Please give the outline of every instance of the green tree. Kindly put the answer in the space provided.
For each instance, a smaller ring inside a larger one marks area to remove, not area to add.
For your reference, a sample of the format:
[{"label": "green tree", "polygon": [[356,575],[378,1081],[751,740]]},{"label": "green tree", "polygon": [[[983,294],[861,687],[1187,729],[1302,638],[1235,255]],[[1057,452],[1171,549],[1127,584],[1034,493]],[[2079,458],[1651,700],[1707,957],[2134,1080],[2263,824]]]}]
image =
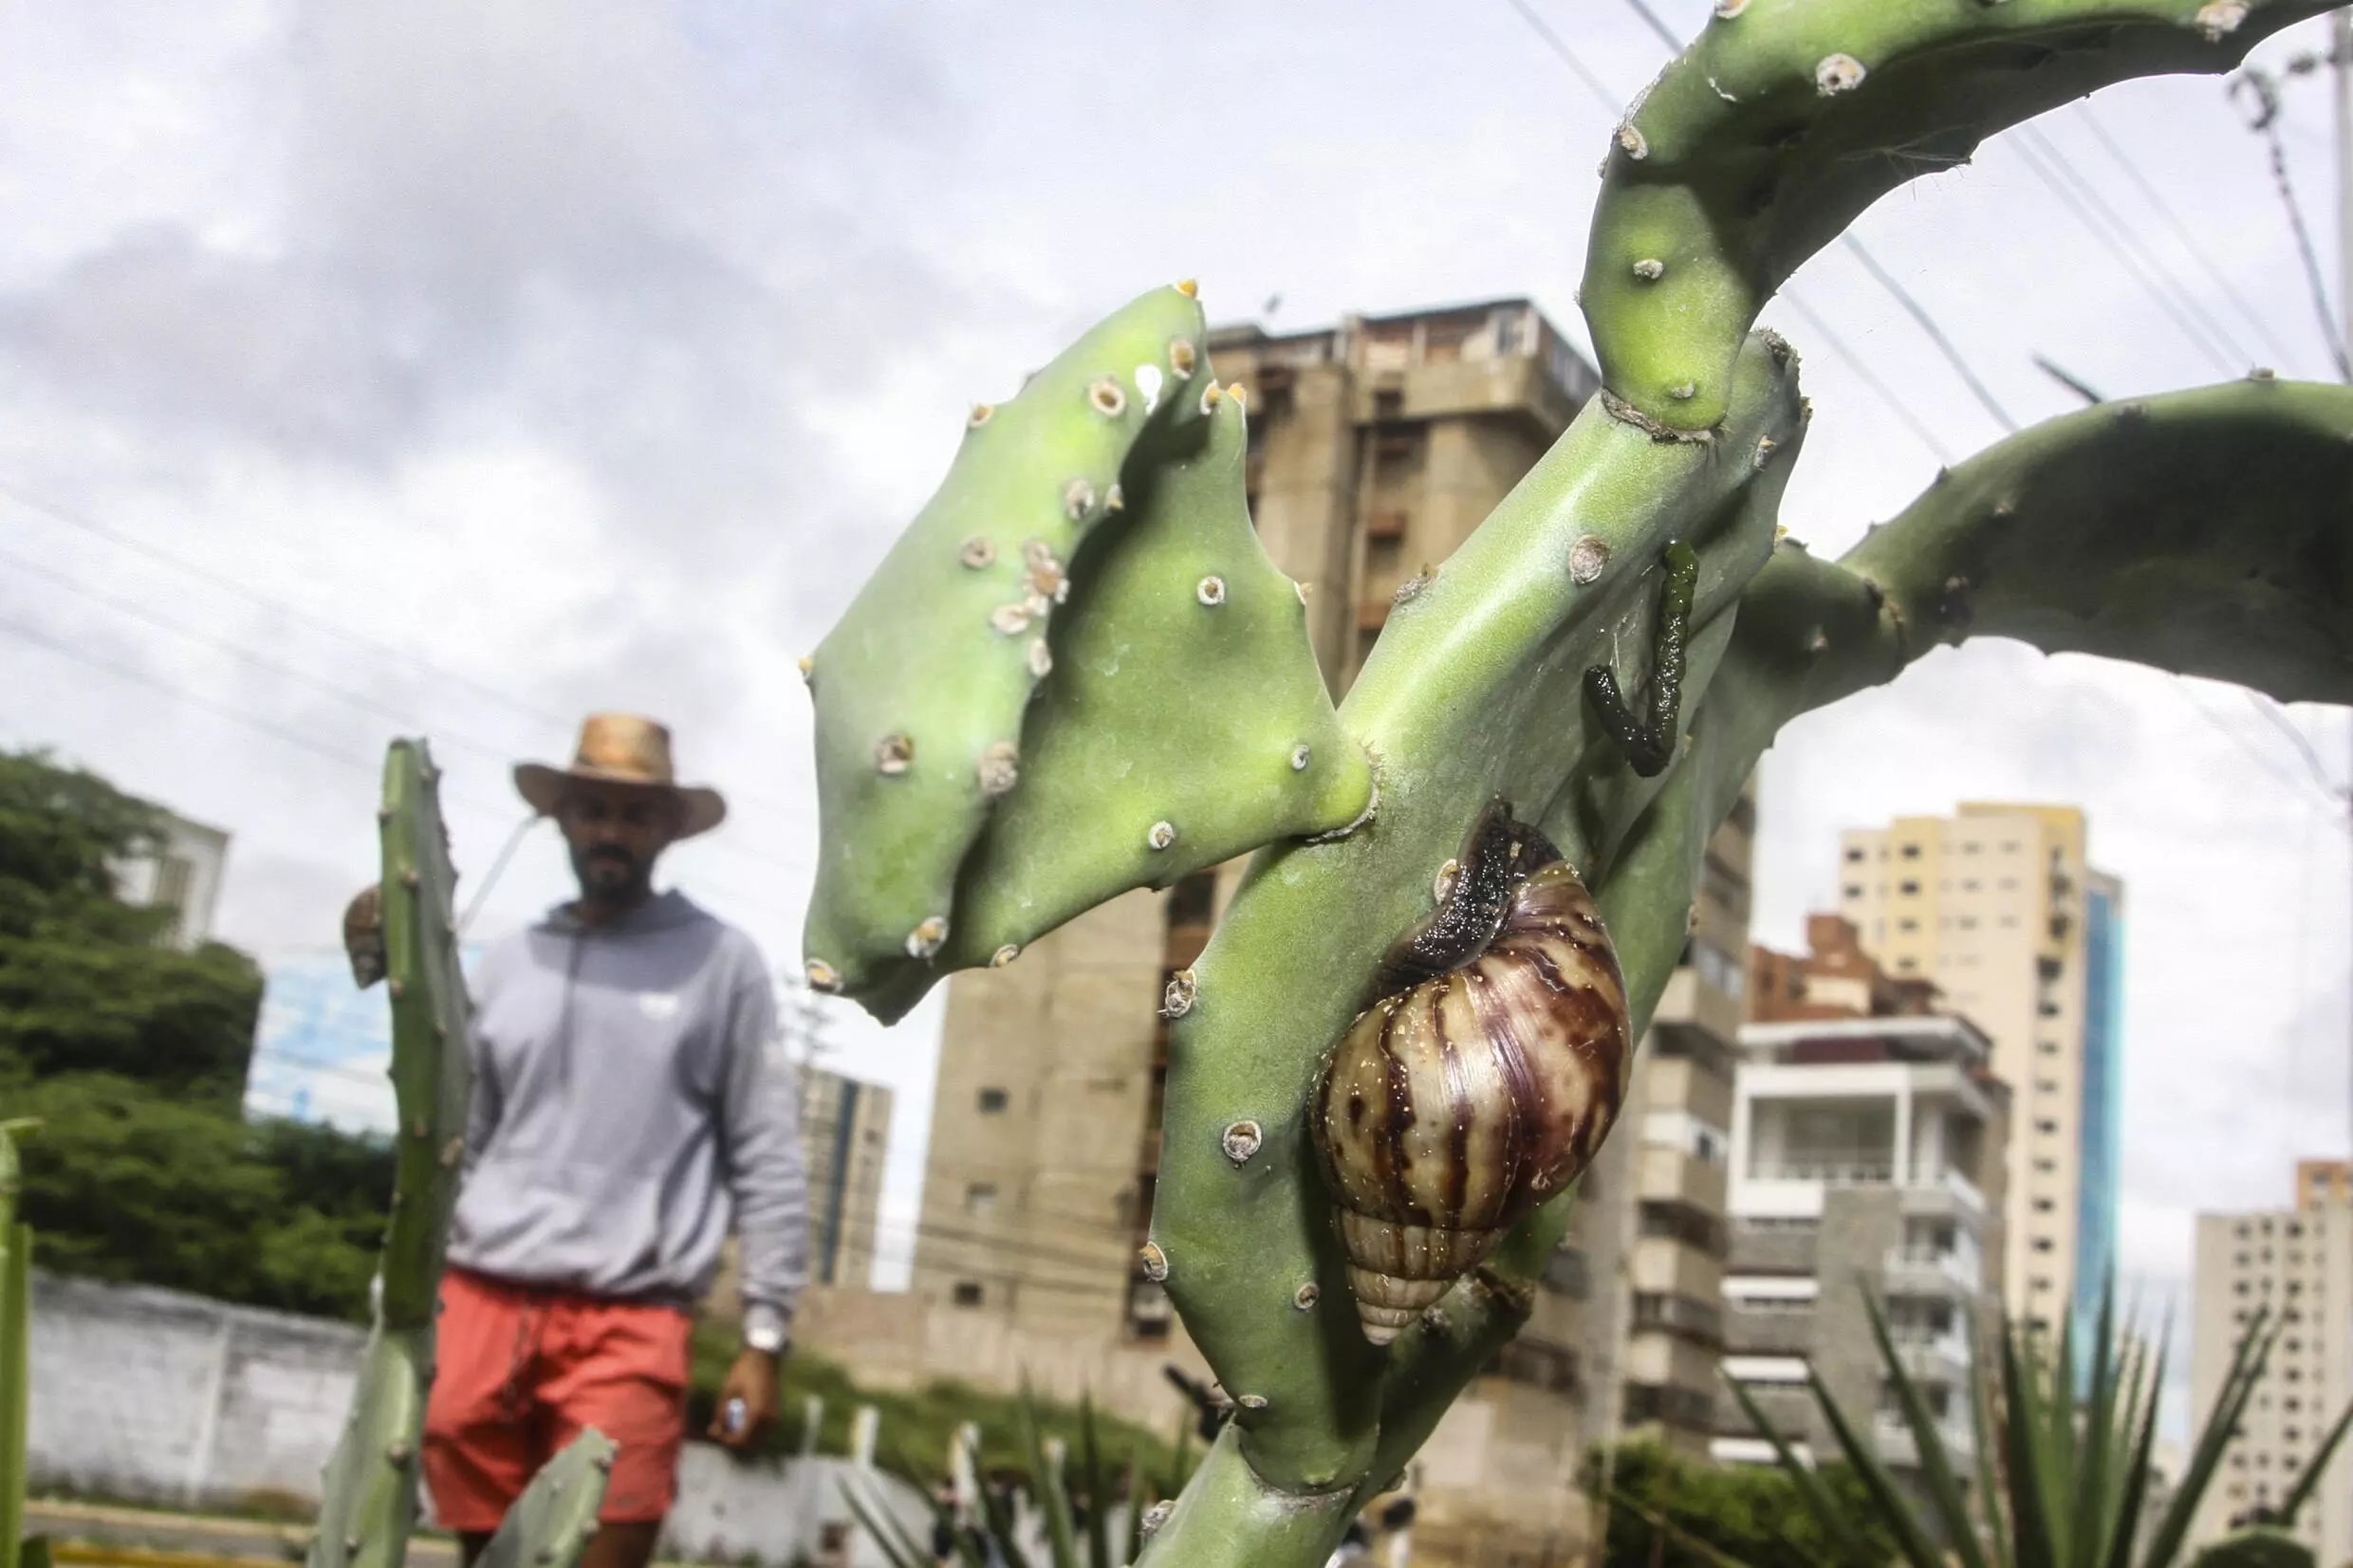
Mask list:
[{"label": "green tree", "polygon": [[[1615,1451],[1605,1552],[1606,1568],[1724,1568],[1727,1557],[1748,1568],[1813,1568],[1836,1559],[1832,1541],[1791,1481],[1777,1468],[1759,1466],[1714,1467],[1695,1462],[1653,1440],[1621,1444]],[[1848,1466],[1822,1466],[1818,1478],[1853,1519],[1867,1522],[1867,1493]],[[1898,1548],[1892,1536],[1866,1522],[1865,1531],[1881,1560],[1893,1560]],[[1589,1464],[1589,1484],[1599,1481],[1599,1454]]]},{"label": "green tree", "polygon": [[192,953],[157,944],[170,912],[128,905],[118,895],[116,867],[159,845],[164,813],[84,770],[67,767],[39,750],[0,753],[0,1058],[12,1058],[32,1077],[91,1071],[120,1075],[177,1094],[233,1104],[242,1093],[261,993],[261,974],[249,957],[222,944],[207,944]]}]

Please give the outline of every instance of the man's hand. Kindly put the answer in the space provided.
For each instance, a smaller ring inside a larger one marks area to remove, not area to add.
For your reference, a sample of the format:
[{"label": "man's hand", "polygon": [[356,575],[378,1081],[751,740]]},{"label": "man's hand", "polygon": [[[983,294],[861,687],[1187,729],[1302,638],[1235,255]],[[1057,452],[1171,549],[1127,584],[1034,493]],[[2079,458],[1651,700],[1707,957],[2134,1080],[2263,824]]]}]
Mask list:
[{"label": "man's hand", "polygon": [[[710,1436],[727,1447],[739,1451],[751,1448],[777,1419],[780,1407],[778,1356],[747,1348],[736,1356],[719,1391]],[[731,1415],[741,1417],[731,1427]]]}]

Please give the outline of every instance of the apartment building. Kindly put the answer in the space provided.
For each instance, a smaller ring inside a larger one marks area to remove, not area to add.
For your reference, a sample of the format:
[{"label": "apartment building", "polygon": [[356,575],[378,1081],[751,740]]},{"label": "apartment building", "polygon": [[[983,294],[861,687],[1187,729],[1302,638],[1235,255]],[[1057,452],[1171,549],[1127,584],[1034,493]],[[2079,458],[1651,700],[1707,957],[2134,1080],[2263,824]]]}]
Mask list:
[{"label": "apartment building", "polygon": [[2049,1327],[2068,1309],[2086,1330],[2114,1257],[2121,1132],[2123,892],[2121,881],[2088,865],[2086,819],[2072,806],[1966,802],[1950,818],[1914,817],[1842,836],[1839,912],[1858,932],[1862,945],[1894,978],[1932,980],[1954,1009],[1980,1025],[1992,1046],[1992,1068],[2016,1094],[2015,1154],[2004,1272],[2007,1304],[2014,1319]]},{"label": "apartment building", "polygon": [[889,1144],[893,1099],[891,1089],[805,1064],[800,1070],[800,1128],[807,1172],[811,1281],[823,1284],[866,1285],[870,1280],[878,1240],[880,1197]]},{"label": "apartment building", "polygon": [[[2199,1215],[2193,1286],[2192,1409],[2195,1422],[2214,1407],[2237,1342],[2263,1309],[2281,1328],[2265,1374],[2193,1523],[2192,1548],[2215,1540],[2235,1522],[2280,1500],[2311,1458],[2331,1423],[2353,1397],[2353,1169],[2339,1161],[2305,1161],[2296,1167],[2296,1208],[2283,1210]],[[2353,1554],[2353,1452],[2342,1448],[2297,1522],[2296,1536],[2325,1563],[2341,1563]]]},{"label": "apartment building", "polygon": [[[1870,1331],[1862,1286],[1881,1297],[1905,1365],[1937,1417],[1948,1452],[1973,1451],[1968,1384],[1975,1331],[2000,1298],[2010,1090],[1989,1070],[1992,1042],[1968,1019],[1938,1012],[1934,987],[1882,971],[1862,949],[1852,926],[1833,914],[1808,920],[1813,954],[1797,959],[1757,949],[1751,965],[1753,1021],[1742,1026],[1732,1110],[1724,1374],[1743,1385],[1779,1430],[1818,1456],[1837,1452],[1806,1383],[1816,1374],[1851,1419],[1869,1427],[1882,1458],[1900,1470],[1917,1464],[1917,1447],[1899,1411],[1884,1399],[1882,1359]],[[1724,1401],[1710,1452],[1726,1463],[1772,1463],[1772,1450],[1734,1402]]]}]

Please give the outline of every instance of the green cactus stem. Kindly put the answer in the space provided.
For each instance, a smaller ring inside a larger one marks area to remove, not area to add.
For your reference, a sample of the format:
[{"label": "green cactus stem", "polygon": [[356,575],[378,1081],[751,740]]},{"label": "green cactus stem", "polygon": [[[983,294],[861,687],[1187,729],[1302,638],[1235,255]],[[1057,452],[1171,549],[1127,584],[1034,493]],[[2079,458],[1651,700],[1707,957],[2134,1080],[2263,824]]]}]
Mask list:
[{"label": "green cactus stem", "polygon": [[1881,0],[1723,0],[1709,27],[1632,106],[1610,145],[1580,294],[1607,388],[1627,415],[1670,432],[1709,429],[1724,417],[1738,346],[1773,290],[1881,195],[1914,177],[1968,162],[1983,138],[2109,83],[2154,74],[2233,70],[2254,44],[2288,25],[2332,9],[2331,0],[2018,0],[1917,4]]},{"label": "green cactus stem", "polygon": [[[1805,417],[1787,349],[1761,334],[1745,359],[1733,416],[1718,441],[1660,444],[1593,405],[1415,600],[1399,607],[1341,710],[1343,722],[1383,764],[1383,804],[1373,823],[1343,840],[1263,851],[1195,969],[1195,1005],[1174,1025],[1164,1141],[1147,1267],[1159,1272],[1238,1410],[1231,1453],[1251,1474],[1187,1498],[1147,1554],[1147,1561],[1227,1564],[1254,1529],[1232,1515],[1267,1488],[1312,1501],[1353,1494],[1371,1478],[1381,1425],[1383,1358],[1359,1332],[1327,1201],[1304,1128],[1304,1107],[1322,1057],[1362,1005],[1385,949],[1434,911],[1436,875],[1487,802],[1501,797],[1540,826],[1590,880],[1600,845],[1621,840],[1657,786],[1628,776],[1616,746],[1580,701],[1583,674],[1619,640],[1647,645],[1658,601],[1647,569],[1671,537],[1688,540],[1699,561],[1688,648],[1693,679],[1703,684],[1730,636],[1732,598],[1769,553],[1786,461],[1755,461],[1801,443]],[[1655,1002],[1683,941],[1681,896],[1671,940],[1630,954],[1626,933],[1613,930],[1639,1021]],[[1226,1130],[1247,1119],[1263,1131],[1249,1158],[1234,1159]]]},{"label": "green cactus stem", "polygon": [[1371,768],[1338,720],[1312,652],[1299,586],[1276,568],[1261,544],[1243,500],[1247,414],[1239,397],[1221,397],[1193,451],[1171,453],[1172,441],[1150,442],[1130,466],[1132,517],[1090,540],[1073,565],[1073,612],[1054,631],[1051,666],[1023,729],[1020,780],[991,818],[960,877],[952,935],[936,967],[939,970],[989,963],[1126,889],[1162,886],[1280,838],[1303,838],[1354,822],[1373,802]]},{"label": "green cactus stem", "polygon": [[544,1467],[511,1506],[478,1560],[477,1568],[573,1568],[595,1531],[617,1446],[596,1429],[585,1429]]},{"label": "green cactus stem", "polygon": [[320,1526],[309,1554],[309,1568],[400,1568],[414,1523],[417,1491],[414,1472],[434,1359],[434,1328],[446,1232],[463,1158],[471,1089],[469,1008],[454,934],[454,877],[436,796],[437,773],[423,741],[395,741],[387,750],[380,822],[381,848],[380,921],[392,1025],[392,1077],[399,1123],[393,1207],[379,1275],[379,1312],[343,1435],[325,1471]]},{"label": "green cactus stem", "polygon": [[1698,565],[1696,554],[1679,542],[1671,542],[1665,549],[1665,570],[1654,645],[1649,713],[1638,719],[1622,696],[1611,666],[1603,662],[1585,673],[1585,691],[1604,729],[1618,743],[1635,772],[1649,779],[1665,769],[1677,736],[1686,638]]},{"label": "green cactus stem", "polygon": [[949,475],[805,666],[815,703],[822,857],[804,939],[809,980],[821,989],[866,994],[907,962],[929,963],[952,935],[957,873],[999,799],[1018,782],[1024,713],[1052,660],[1047,630],[1070,593],[1070,563],[1084,535],[1127,506],[1122,483],[1129,455],[1146,431],[1199,420],[1210,382],[1203,317],[1191,285],[1154,289],[1111,317],[1035,375],[1008,404],[976,407]]}]

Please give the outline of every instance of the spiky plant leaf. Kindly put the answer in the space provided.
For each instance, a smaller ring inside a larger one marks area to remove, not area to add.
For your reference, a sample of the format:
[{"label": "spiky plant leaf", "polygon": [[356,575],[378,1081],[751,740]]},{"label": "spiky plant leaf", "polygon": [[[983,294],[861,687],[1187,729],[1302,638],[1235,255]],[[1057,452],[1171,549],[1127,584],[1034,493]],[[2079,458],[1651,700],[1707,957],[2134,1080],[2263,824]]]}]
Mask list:
[{"label": "spiky plant leaf", "polygon": [[[1863,1294],[1867,1316],[1887,1374],[1915,1443],[1929,1499],[1947,1538],[1964,1568],[1986,1568],[1986,1558],[1973,1531],[1963,1495],[1944,1446],[1941,1433],[1922,1393],[1907,1371],[1888,1327],[1883,1309],[1875,1295],[1866,1289]],[[1826,1399],[1826,1393],[1817,1385],[1817,1397]]]}]

